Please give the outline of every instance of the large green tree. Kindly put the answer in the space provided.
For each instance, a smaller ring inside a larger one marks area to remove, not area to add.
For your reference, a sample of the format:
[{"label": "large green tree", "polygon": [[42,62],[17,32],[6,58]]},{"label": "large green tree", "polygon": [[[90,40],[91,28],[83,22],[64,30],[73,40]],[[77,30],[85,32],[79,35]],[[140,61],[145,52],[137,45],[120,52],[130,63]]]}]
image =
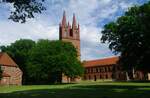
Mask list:
[{"label": "large green tree", "polygon": [[45,0],[2,0],[2,2],[0,2],[1,3],[10,3],[12,4],[14,9],[11,11],[9,19],[13,20],[14,22],[18,22],[25,23],[28,18],[34,18],[35,14],[36,13],[40,13],[44,10],[46,9],[43,5],[43,3],[41,3]]},{"label": "large green tree", "polygon": [[32,81],[36,81],[38,83],[45,81],[48,83],[53,82],[57,82],[61,83],[63,74],[67,76],[72,78],[80,76],[83,74],[83,67],[82,67],[80,62],[77,58],[77,52],[73,45],[71,43],[59,41],[40,40],[39,40],[34,48],[33,47],[30,53],[30,57],[28,69],[29,73],[30,76]]},{"label": "large green tree", "polygon": [[27,39],[21,39],[16,41],[10,45],[6,46],[1,46],[1,51],[3,52],[7,52],[13,59],[18,65],[19,67],[23,72],[23,84],[26,84],[28,80],[27,72],[29,71],[26,70],[27,64],[27,62],[30,57],[29,50],[30,52],[31,48],[35,45],[35,42],[31,40]]},{"label": "large green tree", "polygon": [[129,75],[132,80],[133,76],[133,69],[136,70],[142,70],[145,74],[148,72],[150,72],[150,63],[148,60],[148,59],[150,56],[150,30],[149,32],[150,24],[150,2],[146,3],[144,5],[131,7],[125,14],[125,15],[118,18],[117,21],[112,22],[107,24],[104,26],[104,30],[102,32],[102,36],[101,38],[102,42],[106,42],[109,43],[109,48],[116,54],[120,54],[120,59],[118,63],[121,65],[124,70],[128,71]]}]

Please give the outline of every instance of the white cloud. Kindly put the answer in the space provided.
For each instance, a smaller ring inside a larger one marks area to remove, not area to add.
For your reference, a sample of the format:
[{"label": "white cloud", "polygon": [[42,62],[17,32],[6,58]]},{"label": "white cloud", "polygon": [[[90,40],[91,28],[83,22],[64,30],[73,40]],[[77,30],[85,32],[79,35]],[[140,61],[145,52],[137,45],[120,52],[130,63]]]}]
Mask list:
[{"label": "white cloud", "polygon": [[54,40],[58,39],[58,26],[50,26],[48,27],[47,25],[47,27],[39,23],[33,22],[28,23],[30,24],[21,24],[10,22],[6,22],[4,23],[0,23],[0,27],[4,29],[1,29],[0,32],[0,44],[3,45],[9,44],[15,41],[16,40],[18,40],[22,38],[31,39],[35,40],[35,41],[39,39],[47,39]]},{"label": "white cloud", "polygon": [[7,19],[9,15],[10,10],[13,10],[11,6],[11,5],[2,6],[0,5],[0,34],[0,45],[6,45],[11,43],[21,38],[27,38],[35,40],[42,39],[48,39],[52,40],[60,38],[59,37],[59,31],[58,25],[61,20],[62,16],[63,10],[66,10],[67,17],[69,21],[72,21],[72,14],[75,13],[77,17],[77,19],[81,26],[81,48],[82,60],[94,59],[99,58],[110,56],[112,56],[112,54],[108,48],[108,45],[104,44],[101,44],[100,41],[102,26],[97,27],[97,24],[103,24],[103,21],[107,20],[107,22],[114,20],[118,17],[115,13],[121,13],[126,10],[129,7],[136,3],[137,4],[136,0],[131,1],[129,0],[47,0],[45,4],[47,8],[47,9],[43,14],[37,15],[37,17],[28,21],[26,24],[22,24],[14,23]]}]

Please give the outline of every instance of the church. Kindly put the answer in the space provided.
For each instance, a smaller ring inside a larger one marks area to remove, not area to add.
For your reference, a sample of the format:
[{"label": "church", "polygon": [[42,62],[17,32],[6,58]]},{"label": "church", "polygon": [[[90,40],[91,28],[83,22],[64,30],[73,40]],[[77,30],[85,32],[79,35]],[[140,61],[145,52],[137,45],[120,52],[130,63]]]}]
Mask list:
[{"label": "church", "polygon": [[[120,66],[116,64],[119,59],[119,57],[115,56],[114,57],[110,57],[101,59],[86,61],[83,62],[83,66],[85,69],[84,76],[83,74],[82,80],[95,80],[93,81],[100,80],[127,80],[126,77],[126,72],[123,72]],[[74,13],[73,17],[72,26],[68,21],[67,23],[66,15],[65,11],[64,11],[62,20],[59,25],[59,40],[70,42],[72,43],[77,50],[78,58],[80,60],[81,60],[80,57],[81,56],[80,51],[80,26],[81,25],[77,24],[76,18]],[[143,80],[144,78],[144,76],[142,72],[140,71],[136,71],[135,74],[135,79],[138,80]],[[63,80],[61,81],[65,82],[68,81],[68,77],[63,76]],[[80,79],[75,79],[78,81],[81,79],[79,78]],[[69,80],[70,81],[71,81],[70,77]]]}]

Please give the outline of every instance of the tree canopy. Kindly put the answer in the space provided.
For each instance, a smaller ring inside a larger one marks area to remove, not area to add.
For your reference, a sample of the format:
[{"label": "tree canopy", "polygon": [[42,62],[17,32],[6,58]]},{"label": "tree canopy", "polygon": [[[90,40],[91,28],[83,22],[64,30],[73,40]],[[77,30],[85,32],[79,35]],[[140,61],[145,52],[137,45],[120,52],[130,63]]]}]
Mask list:
[{"label": "tree canopy", "polygon": [[150,63],[148,60],[149,57],[150,59],[150,30],[149,32],[150,24],[150,2],[149,2],[140,6],[136,6],[129,8],[129,9],[123,16],[119,17],[116,21],[112,22],[109,23],[104,26],[104,30],[102,31],[102,35],[101,40],[104,44],[105,42],[109,43],[109,48],[116,54],[120,54],[120,57],[119,64],[122,65],[123,69],[127,71],[131,71],[133,68],[144,71],[145,72],[150,72]]},{"label": "tree canopy", "polygon": [[[49,82],[61,82],[62,78],[62,74],[63,74],[69,77],[77,77],[82,75],[83,73],[83,67],[82,67],[80,62],[77,58],[77,52],[73,45],[70,43],[59,41],[40,40],[39,40],[36,45],[30,52],[30,59],[28,68],[31,79],[35,79],[38,81],[43,80],[45,79]],[[48,80],[46,79],[50,79],[51,80]]]},{"label": "tree canopy", "polygon": [[48,83],[61,82],[62,80],[62,75],[64,75],[73,78],[77,77],[82,75],[84,71],[83,66],[82,66],[80,61],[77,58],[77,52],[72,43],[60,41],[40,40],[36,42],[33,41],[28,39],[20,39],[10,45],[6,46],[1,46],[2,53],[3,52],[7,52],[15,61],[21,69],[23,72],[23,84],[43,84]]},{"label": "tree canopy", "polygon": [[9,19],[13,20],[14,22],[18,22],[25,23],[28,18],[34,18],[35,14],[36,13],[40,13],[44,10],[47,9],[43,6],[43,2],[46,0],[3,0],[1,1],[5,3],[9,3],[13,4],[13,6],[14,10],[11,11]]},{"label": "tree canopy", "polygon": [[28,80],[27,71],[26,69],[28,60],[30,57],[29,51],[33,48],[31,47],[34,47],[35,43],[34,41],[27,39],[21,39],[16,41],[10,45],[6,46],[1,46],[1,51],[3,52],[7,52],[13,59],[18,65],[19,67],[23,72],[23,84],[27,84],[26,83]]}]

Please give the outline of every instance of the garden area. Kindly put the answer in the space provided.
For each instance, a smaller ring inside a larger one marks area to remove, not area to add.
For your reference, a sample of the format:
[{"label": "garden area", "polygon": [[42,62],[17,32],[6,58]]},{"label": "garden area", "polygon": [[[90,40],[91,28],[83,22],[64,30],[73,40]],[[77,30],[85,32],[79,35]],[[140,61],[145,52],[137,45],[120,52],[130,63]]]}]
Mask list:
[{"label": "garden area", "polygon": [[100,82],[89,81],[85,81],[83,82],[72,84],[66,84],[48,85],[35,85],[17,86],[1,86],[0,89],[0,98],[150,98],[150,83],[129,82],[104,82],[98,81]]}]

